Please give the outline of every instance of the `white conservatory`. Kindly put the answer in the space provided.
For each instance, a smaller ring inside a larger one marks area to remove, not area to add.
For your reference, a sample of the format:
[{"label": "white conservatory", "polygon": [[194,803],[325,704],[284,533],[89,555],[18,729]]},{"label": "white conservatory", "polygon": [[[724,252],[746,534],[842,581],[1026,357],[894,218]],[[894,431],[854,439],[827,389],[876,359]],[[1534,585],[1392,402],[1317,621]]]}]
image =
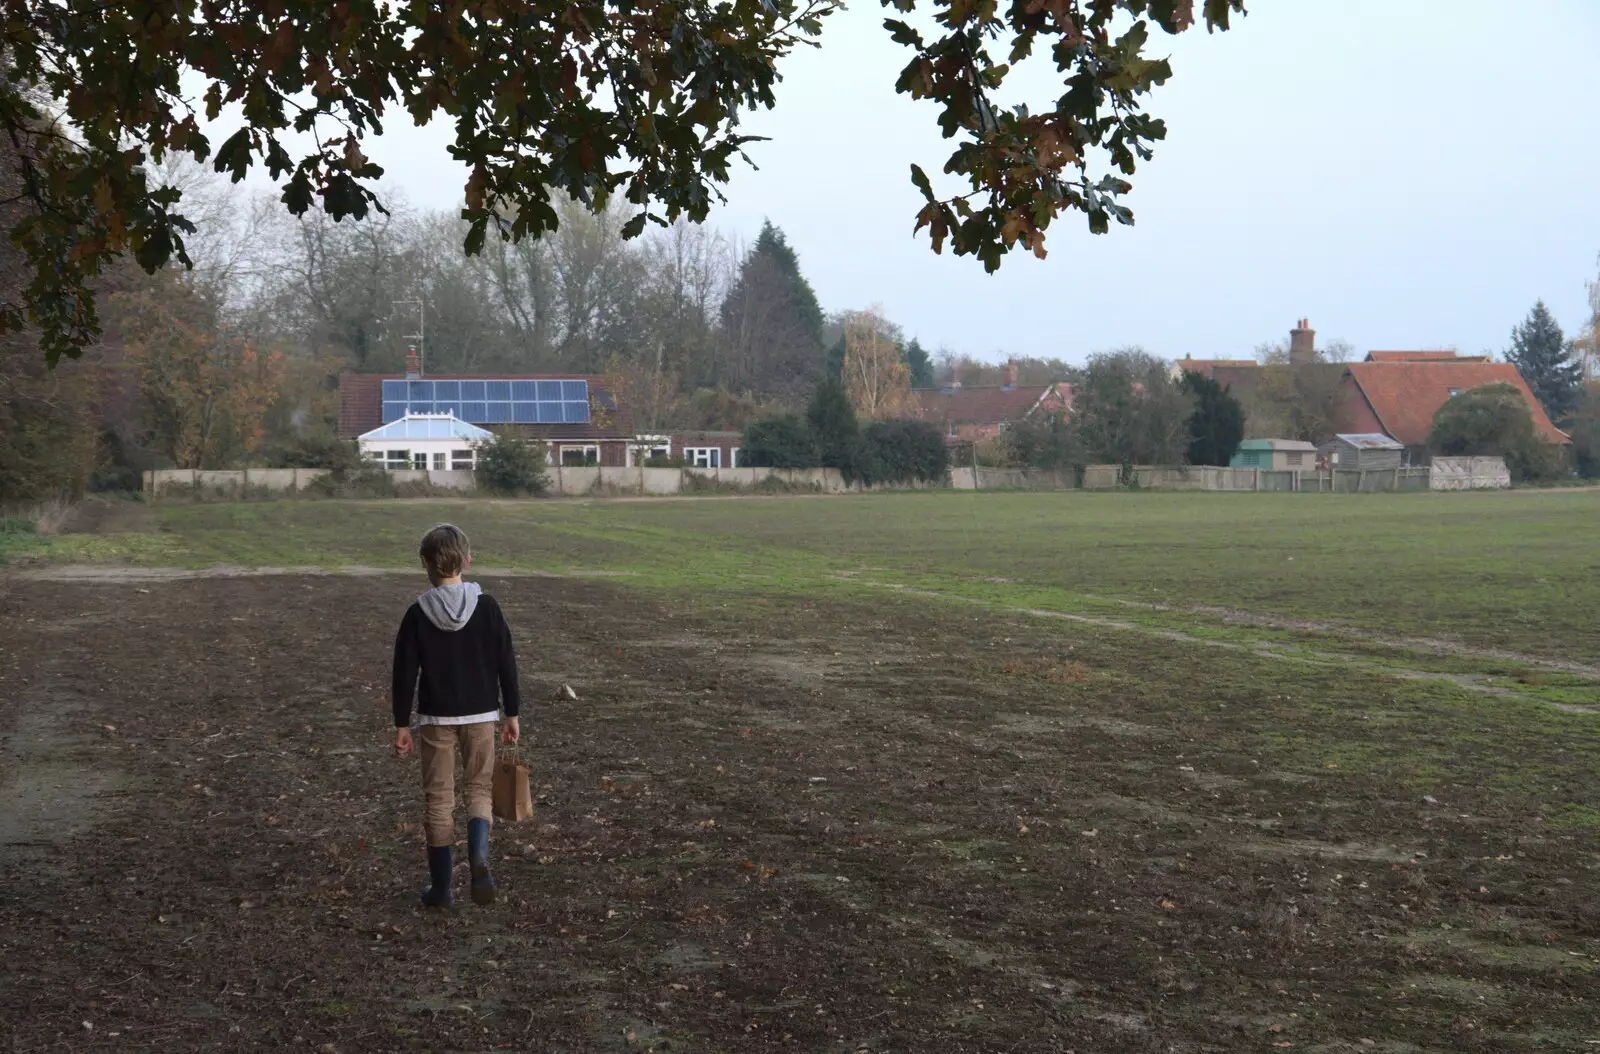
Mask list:
[{"label": "white conservatory", "polygon": [[408,413],[358,437],[358,447],[363,458],[387,469],[401,469],[470,471],[475,468],[477,444],[494,438],[492,432],[459,419],[452,413]]}]

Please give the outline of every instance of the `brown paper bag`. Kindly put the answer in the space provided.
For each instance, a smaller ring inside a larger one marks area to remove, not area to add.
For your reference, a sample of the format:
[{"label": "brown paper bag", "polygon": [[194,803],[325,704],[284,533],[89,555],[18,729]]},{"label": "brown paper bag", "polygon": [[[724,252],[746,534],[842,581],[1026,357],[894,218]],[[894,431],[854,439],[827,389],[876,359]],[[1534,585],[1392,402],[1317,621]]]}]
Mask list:
[{"label": "brown paper bag", "polygon": [[529,768],[516,756],[496,756],[492,779],[492,809],[495,817],[506,822],[516,822],[529,818],[533,811],[529,780]]}]

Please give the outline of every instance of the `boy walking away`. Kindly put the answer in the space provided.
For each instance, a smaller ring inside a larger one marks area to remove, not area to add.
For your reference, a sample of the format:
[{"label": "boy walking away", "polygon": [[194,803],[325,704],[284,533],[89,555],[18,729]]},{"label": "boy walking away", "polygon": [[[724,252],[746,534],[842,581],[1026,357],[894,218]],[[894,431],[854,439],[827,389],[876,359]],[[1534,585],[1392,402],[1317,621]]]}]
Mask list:
[{"label": "boy walking away", "polygon": [[422,893],[422,903],[429,907],[451,907],[455,763],[458,752],[462,760],[468,821],[468,854],[473,902],[484,906],[495,901],[495,884],[489,868],[488,837],[492,819],[491,785],[494,754],[494,726],[502,706],[505,718],[500,741],[513,744],[519,739],[519,687],[509,627],[498,604],[476,584],[461,581],[471,562],[468,539],[460,529],[446,523],[429,530],[421,541],[420,554],[432,587],[407,609],[395,641],[392,691],[396,754],[402,756],[419,752],[410,729],[414,696],[423,776],[430,884]]}]

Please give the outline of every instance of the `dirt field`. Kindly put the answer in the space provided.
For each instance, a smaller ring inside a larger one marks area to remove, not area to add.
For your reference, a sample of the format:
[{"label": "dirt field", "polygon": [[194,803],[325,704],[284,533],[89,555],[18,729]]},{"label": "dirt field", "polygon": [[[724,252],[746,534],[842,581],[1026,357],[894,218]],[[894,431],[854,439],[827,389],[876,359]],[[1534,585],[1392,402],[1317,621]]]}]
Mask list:
[{"label": "dirt field", "polygon": [[1600,1045],[1600,903],[1596,897],[1593,717],[1440,683],[1338,668],[893,593],[850,597],[644,590],[617,579],[492,578],[522,651],[536,819],[494,832],[501,904],[428,914],[414,905],[424,874],[418,768],[388,755],[387,660],[393,625],[418,583],[407,577],[282,575],[106,581],[0,578],[0,794],[0,1042],[7,1050],[391,1050],[1056,1052],[1586,1050]]}]

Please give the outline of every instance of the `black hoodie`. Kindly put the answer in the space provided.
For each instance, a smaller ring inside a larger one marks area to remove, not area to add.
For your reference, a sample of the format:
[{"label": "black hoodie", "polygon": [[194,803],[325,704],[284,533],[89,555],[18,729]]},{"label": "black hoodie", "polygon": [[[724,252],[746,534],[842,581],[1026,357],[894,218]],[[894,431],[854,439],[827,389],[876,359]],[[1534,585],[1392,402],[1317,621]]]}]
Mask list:
[{"label": "black hoodie", "polygon": [[394,644],[392,702],[395,727],[409,727],[414,696],[419,713],[435,717],[466,717],[503,710],[506,717],[519,716],[520,700],[517,670],[508,623],[495,600],[472,585],[435,587],[407,609]]}]

